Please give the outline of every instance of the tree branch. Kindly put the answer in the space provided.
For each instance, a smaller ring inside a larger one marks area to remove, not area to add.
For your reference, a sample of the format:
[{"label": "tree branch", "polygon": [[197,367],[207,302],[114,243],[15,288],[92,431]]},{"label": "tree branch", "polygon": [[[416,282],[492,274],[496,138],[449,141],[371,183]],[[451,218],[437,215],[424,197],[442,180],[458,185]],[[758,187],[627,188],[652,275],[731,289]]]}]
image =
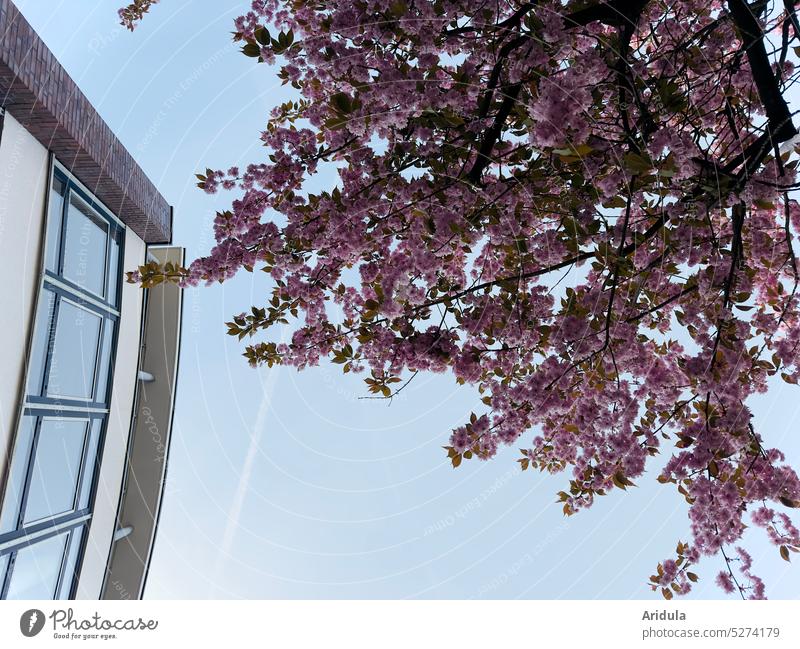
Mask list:
[{"label": "tree branch", "polygon": [[797,134],[786,102],[780,90],[778,82],[773,72],[764,43],[764,33],[752,8],[743,0],[728,0],[728,6],[742,41],[742,49],[746,54],[761,102],[765,110],[771,135],[777,142],[783,142]]}]

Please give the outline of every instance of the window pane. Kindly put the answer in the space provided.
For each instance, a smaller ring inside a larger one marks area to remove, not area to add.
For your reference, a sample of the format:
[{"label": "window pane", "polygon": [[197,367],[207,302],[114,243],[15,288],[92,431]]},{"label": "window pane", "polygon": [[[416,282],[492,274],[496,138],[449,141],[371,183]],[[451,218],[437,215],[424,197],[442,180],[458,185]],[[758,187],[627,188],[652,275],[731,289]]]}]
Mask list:
[{"label": "window pane", "polygon": [[35,452],[35,460],[25,508],[25,524],[58,514],[71,511],[74,507],[76,490],[86,434],[87,421],[78,419],[42,419]]},{"label": "window pane", "polygon": [[101,219],[82,201],[76,195],[71,195],[68,210],[66,231],[64,247],[63,276],[78,285],[98,295],[104,295],[106,260],[107,224]]},{"label": "window pane", "polygon": [[57,599],[69,599],[78,567],[79,552],[80,550],[85,528],[80,526],[72,532],[61,584],[59,588]]},{"label": "window pane", "polygon": [[79,496],[78,509],[83,509],[88,507],[90,498],[96,464],[96,458],[101,429],[103,424],[103,419],[93,419],[90,423],[90,433],[85,462],[85,468],[84,473],[81,479],[81,488]]},{"label": "window pane", "polygon": [[9,559],[9,555],[2,555],[0,558],[0,592],[2,592],[2,589],[5,582],[6,572],[7,567]]},{"label": "window pane", "polygon": [[7,595],[7,599],[53,599],[58,580],[68,534],[65,533],[31,545],[18,551],[12,570],[11,579]]},{"label": "window pane", "polygon": [[117,293],[119,282],[120,243],[122,236],[122,230],[117,230],[111,237],[109,264],[108,273],[108,302],[115,305],[117,304]]},{"label": "window pane", "polygon": [[45,249],[45,267],[55,273],[58,273],[58,255],[61,231],[65,184],[59,179],[53,176],[50,194],[47,218],[46,251]]},{"label": "window pane", "polygon": [[112,320],[106,318],[103,325],[103,337],[100,351],[98,367],[97,388],[95,392],[95,401],[102,403],[108,403],[108,393],[109,373],[111,362],[111,352],[114,330],[114,324]]},{"label": "window pane", "polygon": [[27,389],[28,394],[38,396],[42,395],[42,384],[44,376],[45,359],[54,330],[53,325],[53,314],[56,298],[53,292],[43,288],[41,292],[37,309],[36,324],[32,343],[29,368],[28,372]]},{"label": "window pane", "polygon": [[92,397],[101,323],[101,317],[62,298],[59,304],[55,339],[49,372],[47,379],[47,395],[88,399]]},{"label": "window pane", "polygon": [[17,524],[19,517],[19,512],[28,466],[36,421],[36,417],[24,416],[21,421],[14,447],[9,476],[3,501],[2,515],[0,519],[0,533],[5,533],[17,529]]}]

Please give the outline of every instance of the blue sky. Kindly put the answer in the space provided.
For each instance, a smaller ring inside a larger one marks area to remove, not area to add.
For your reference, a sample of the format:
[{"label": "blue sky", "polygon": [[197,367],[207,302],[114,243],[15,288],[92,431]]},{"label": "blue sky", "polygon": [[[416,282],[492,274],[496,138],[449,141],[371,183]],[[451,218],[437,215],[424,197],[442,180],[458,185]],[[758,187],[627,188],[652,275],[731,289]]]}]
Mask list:
[{"label": "blue sky", "polygon": [[[451,430],[479,405],[476,393],[447,376],[420,376],[392,403],[360,399],[366,394],[362,380],[328,365],[298,373],[287,368],[252,370],[241,357],[241,344],[225,335],[224,322],[250,305],[263,303],[269,287],[264,273],[243,274],[225,285],[186,291],[183,347],[167,489],[146,595],[152,598],[654,598],[645,583],[658,561],[672,556],[677,540],[689,540],[685,504],[672,488],[657,485],[653,467],[636,488],[599,499],[592,509],[566,520],[554,500],[569,478],[518,471],[516,447],[507,449],[489,463],[470,461],[453,471],[441,450]],[[207,196],[195,187],[195,172],[261,160],[264,152],[257,139],[270,107],[290,96],[268,68],[242,56],[230,40],[233,19],[249,2],[164,0],[133,35],[117,25],[115,9],[122,1],[15,0],[17,5],[175,209],[174,243],[185,246],[190,258],[207,252],[212,243],[211,223],[215,210],[227,207],[232,195]],[[784,449],[793,465],[800,466],[800,388],[779,382],[755,404],[756,424],[769,445]],[[757,573],[763,575],[772,598],[798,598],[800,575],[757,535],[749,536]],[[702,577],[692,597],[721,597],[712,581],[723,562],[710,558],[696,570]]]}]

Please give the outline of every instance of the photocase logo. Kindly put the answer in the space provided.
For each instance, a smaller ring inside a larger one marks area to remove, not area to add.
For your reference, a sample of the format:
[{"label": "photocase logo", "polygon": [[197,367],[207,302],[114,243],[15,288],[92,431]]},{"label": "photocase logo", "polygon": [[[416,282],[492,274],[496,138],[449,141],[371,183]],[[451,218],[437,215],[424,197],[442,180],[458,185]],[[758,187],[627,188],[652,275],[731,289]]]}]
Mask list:
[{"label": "photocase logo", "polygon": [[24,612],[20,619],[20,629],[23,635],[27,637],[31,637],[35,636],[43,629],[45,622],[45,615],[41,610],[35,609],[31,609]]}]

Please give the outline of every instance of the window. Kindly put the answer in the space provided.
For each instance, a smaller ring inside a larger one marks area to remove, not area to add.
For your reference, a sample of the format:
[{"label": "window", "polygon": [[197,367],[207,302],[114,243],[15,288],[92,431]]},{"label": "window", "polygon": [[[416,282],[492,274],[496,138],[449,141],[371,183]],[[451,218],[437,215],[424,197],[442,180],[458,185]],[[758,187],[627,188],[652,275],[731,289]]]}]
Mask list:
[{"label": "window", "polygon": [[45,248],[45,267],[54,272],[58,272],[59,250],[64,198],[66,190],[66,184],[59,178],[54,176],[52,180],[49,202],[47,222],[47,229]]},{"label": "window", "polygon": [[68,206],[64,245],[64,252],[62,260],[62,273],[65,278],[96,295],[105,296],[105,287],[108,245],[108,223],[103,220],[77,196],[71,194]]},{"label": "window", "polygon": [[88,421],[76,418],[70,419],[55,419],[43,418],[40,424],[40,430],[31,472],[24,517],[24,523],[30,524],[49,517],[72,511],[75,507],[79,476],[87,434]]},{"label": "window", "polygon": [[68,534],[61,534],[20,549],[16,554],[13,574],[6,595],[8,599],[53,599],[58,581]]},{"label": "window", "polygon": [[43,274],[31,345],[22,415],[19,423],[0,512],[0,596],[9,599],[65,599],[73,597],[86,534],[92,515],[93,495],[109,404],[118,314],[123,226],[56,166],[51,180],[43,257]]}]

